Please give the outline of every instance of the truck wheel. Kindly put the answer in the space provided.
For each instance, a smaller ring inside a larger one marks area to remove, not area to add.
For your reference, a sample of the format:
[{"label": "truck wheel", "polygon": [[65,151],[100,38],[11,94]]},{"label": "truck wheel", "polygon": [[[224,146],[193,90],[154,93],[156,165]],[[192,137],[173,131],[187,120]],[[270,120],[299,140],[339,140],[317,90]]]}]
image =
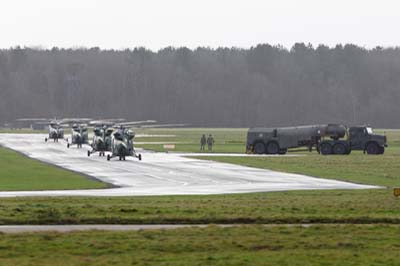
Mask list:
[{"label": "truck wheel", "polygon": [[342,155],[346,154],[346,149],[345,145],[341,143],[338,143],[334,145],[333,148],[333,153],[335,154]]},{"label": "truck wheel", "polygon": [[328,143],[322,143],[320,147],[321,154],[323,155],[327,155],[332,154],[332,148],[330,144]]},{"label": "truck wheel", "polygon": [[279,145],[275,142],[270,142],[269,144],[268,142],[267,149],[267,154],[278,154],[280,150],[279,147]]},{"label": "truck wheel", "polygon": [[287,149],[280,149],[279,152],[280,155],[283,155],[287,153]]},{"label": "truck wheel", "polygon": [[257,154],[264,154],[265,152],[265,146],[264,144],[259,142],[260,143],[256,143],[254,146],[254,152]]},{"label": "truck wheel", "polygon": [[370,143],[366,146],[366,150],[367,154],[378,154],[379,152],[379,146],[375,143]]},{"label": "truck wheel", "polygon": [[385,148],[383,147],[379,147],[379,154],[384,154]]}]

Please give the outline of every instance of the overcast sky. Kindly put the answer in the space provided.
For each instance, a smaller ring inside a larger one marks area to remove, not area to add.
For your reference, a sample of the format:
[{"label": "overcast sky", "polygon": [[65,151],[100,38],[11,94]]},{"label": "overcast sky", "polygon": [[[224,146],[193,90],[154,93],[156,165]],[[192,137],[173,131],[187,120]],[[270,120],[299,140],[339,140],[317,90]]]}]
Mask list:
[{"label": "overcast sky", "polygon": [[260,43],[281,44],[289,48],[296,42],[311,43],[316,46],[321,43],[333,46],[339,43],[352,43],[369,48],[377,46],[400,46],[400,1],[392,0],[328,0],[277,0],[273,1],[263,0],[138,0],[1,0],[0,5],[0,48],[8,48],[13,46],[72,47],[82,46],[121,49],[142,46],[154,50],[169,46],[194,48],[200,46],[217,47],[221,46],[246,48]]}]

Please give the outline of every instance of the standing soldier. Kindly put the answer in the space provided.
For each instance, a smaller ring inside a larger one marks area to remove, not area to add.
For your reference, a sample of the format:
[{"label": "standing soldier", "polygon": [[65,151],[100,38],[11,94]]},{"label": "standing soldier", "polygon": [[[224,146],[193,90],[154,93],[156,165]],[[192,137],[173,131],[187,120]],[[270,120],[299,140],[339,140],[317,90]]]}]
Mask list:
[{"label": "standing soldier", "polygon": [[214,140],[214,139],[210,133],[207,139],[208,149],[208,151],[212,151],[212,147],[215,141]]},{"label": "standing soldier", "polygon": [[201,138],[200,143],[201,145],[200,150],[204,150],[203,151],[205,150],[206,140],[206,136],[204,133]]}]

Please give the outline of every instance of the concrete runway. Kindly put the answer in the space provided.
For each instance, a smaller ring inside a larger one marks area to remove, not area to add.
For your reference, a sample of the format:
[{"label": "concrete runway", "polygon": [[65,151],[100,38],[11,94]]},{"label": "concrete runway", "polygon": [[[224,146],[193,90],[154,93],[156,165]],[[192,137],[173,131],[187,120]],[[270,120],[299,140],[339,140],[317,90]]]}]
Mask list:
[{"label": "concrete runway", "polygon": [[88,146],[81,149],[74,147],[67,149],[65,140],[57,143],[51,142],[44,143],[45,134],[0,134],[0,145],[20,152],[32,158],[67,169],[76,171],[114,185],[116,188],[105,189],[79,190],[33,191],[0,192],[0,197],[29,196],[127,196],[150,195],[186,195],[238,193],[252,192],[325,189],[362,189],[379,188],[374,186],[362,185],[339,181],[309,177],[302,175],[284,173],[229,164],[186,158],[187,154],[142,152],[143,159],[140,163],[137,159],[129,158],[125,161],[112,160],[108,161],[94,153],[91,157],[87,156]]}]

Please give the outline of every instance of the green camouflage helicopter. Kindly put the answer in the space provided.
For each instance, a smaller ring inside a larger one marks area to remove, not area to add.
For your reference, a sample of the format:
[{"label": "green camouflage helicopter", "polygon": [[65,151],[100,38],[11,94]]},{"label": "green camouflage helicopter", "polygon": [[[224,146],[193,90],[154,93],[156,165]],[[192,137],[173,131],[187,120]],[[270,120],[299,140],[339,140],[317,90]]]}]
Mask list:
[{"label": "green camouflage helicopter", "polygon": [[107,156],[107,160],[110,161],[110,159],[114,157],[118,157],[120,161],[122,160],[126,160],[126,157],[131,156],[139,159],[139,161],[142,160],[142,156],[135,151],[133,143],[133,138],[134,140],[135,135],[133,131],[122,126],[116,130],[113,134],[111,141],[111,156],[109,153]]},{"label": "green camouflage helicopter", "polygon": [[145,124],[154,123],[157,121],[151,120],[144,121],[140,121],[120,123],[116,124],[116,129],[111,138],[111,154],[106,155],[109,162],[113,158],[119,158],[119,160],[126,160],[126,157],[131,157],[138,158],[140,162],[142,159],[142,155],[139,153],[137,153],[134,147],[134,141],[135,134],[132,129],[132,127],[141,128],[171,127],[179,127],[188,125],[186,124],[162,124],[142,125]]},{"label": "green camouflage helicopter", "polygon": [[71,143],[70,143],[67,138],[67,148],[69,148],[73,145],[77,145],[77,148],[82,148],[82,145],[85,144],[89,144],[88,139],[89,139],[88,134],[88,128],[86,124],[74,124],[71,129],[72,129],[71,138]]},{"label": "green camouflage helicopter", "polygon": [[46,142],[51,139],[55,142],[58,142],[58,139],[63,139],[64,137],[63,121],[61,120],[44,118],[21,118],[16,120],[17,123],[29,123],[31,128],[36,128],[39,126],[42,130],[46,124],[47,126],[48,124],[48,137],[45,137],[45,142]]},{"label": "green camouflage helicopter", "polygon": [[125,119],[105,119],[101,120],[92,121],[88,124],[94,125],[93,132],[93,139],[91,143],[92,150],[88,151],[87,154],[89,156],[94,153],[99,152],[99,156],[105,156],[105,152],[111,152],[111,155],[106,156],[109,161],[113,157],[118,157],[122,160],[125,160],[127,156],[132,156],[141,159],[141,155],[137,155],[133,146],[133,142],[134,134],[132,130],[128,128],[132,126],[141,127],[141,125],[146,124],[155,123],[155,120],[136,121],[130,122],[125,122],[124,123]]},{"label": "green camouflage helicopter", "polygon": [[45,142],[52,139],[54,142],[58,142],[59,139],[64,139],[64,128],[69,127],[73,123],[80,123],[92,120],[88,118],[64,118],[60,119],[54,118],[55,119],[43,118],[21,118],[15,120],[19,123],[30,123],[32,128],[37,128],[38,126],[42,128],[46,125],[48,125],[48,137],[45,138]]},{"label": "green camouflage helicopter", "polygon": [[91,121],[89,124],[93,126],[93,136],[92,141],[90,145],[93,150],[88,150],[87,155],[89,156],[94,153],[98,152],[100,156],[105,156],[105,152],[111,151],[111,144],[112,134],[114,131],[114,127],[116,123],[125,121],[125,119],[105,119],[103,120],[99,120]]}]

